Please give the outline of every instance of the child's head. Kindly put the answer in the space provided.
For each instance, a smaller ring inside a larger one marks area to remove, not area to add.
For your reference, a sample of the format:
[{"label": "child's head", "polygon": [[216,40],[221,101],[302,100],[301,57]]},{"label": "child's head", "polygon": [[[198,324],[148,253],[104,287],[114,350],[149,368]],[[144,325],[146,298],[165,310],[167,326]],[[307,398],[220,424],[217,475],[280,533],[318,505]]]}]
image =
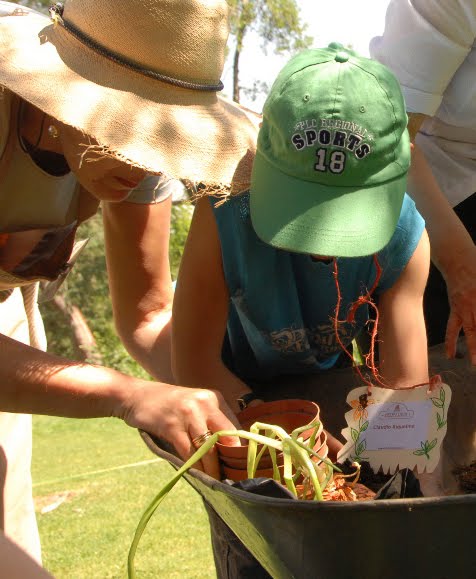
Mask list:
[{"label": "child's head", "polygon": [[389,70],[378,62],[363,58],[337,44],[331,44],[328,48],[307,50],[292,58],[279,74],[264,105],[262,126],[259,134],[257,155],[253,167],[251,193],[251,215],[254,228],[263,241],[286,250],[325,256],[362,256],[377,252],[389,242],[398,221],[406,187],[406,179],[410,161],[410,144],[406,128],[407,120],[404,102],[398,82]]}]

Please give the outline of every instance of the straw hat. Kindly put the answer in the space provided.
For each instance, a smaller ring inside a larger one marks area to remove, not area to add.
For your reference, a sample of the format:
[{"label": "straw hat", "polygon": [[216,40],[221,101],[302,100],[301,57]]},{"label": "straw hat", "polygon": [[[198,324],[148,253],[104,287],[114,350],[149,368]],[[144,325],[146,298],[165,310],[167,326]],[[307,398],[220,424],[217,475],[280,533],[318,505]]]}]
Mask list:
[{"label": "straw hat", "polygon": [[7,2],[0,2],[0,84],[60,121],[80,129],[123,160],[152,172],[164,172],[173,177],[193,179],[212,184],[230,184],[241,159],[255,150],[256,127],[249,114],[236,104],[217,95],[222,86],[220,78],[224,63],[225,47],[228,35],[228,6],[225,0],[67,0],[50,9],[51,19]]}]

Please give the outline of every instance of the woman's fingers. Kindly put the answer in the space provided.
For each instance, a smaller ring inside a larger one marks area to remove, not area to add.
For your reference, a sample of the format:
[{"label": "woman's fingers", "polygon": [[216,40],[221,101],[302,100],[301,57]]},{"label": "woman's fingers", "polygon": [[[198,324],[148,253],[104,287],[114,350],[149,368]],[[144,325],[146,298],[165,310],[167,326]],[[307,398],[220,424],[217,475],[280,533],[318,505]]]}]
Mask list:
[{"label": "woman's fingers", "polygon": [[448,321],[445,342],[447,355],[451,358],[456,355],[457,342],[461,329],[463,329],[466,341],[467,348],[472,365],[476,365],[476,292],[471,292],[471,298],[461,296],[463,295],[454,296],[450,299],[451,307],[450,315]]},{"label": "woman's fingers", "polygon": [[[183,396],[189,397],[187,411],[181,410],[183,430],[187,432],[187,439],[180,435],[180,447],[174,445],[182,458],[188,458],[194,454],[198,448],[206,444],[214,433],[224,430],[235,430],[238,425],[236,417],[226,404],[222,396],[216,391],[201,389],[184,389]],[[216,448],[213,445],[194,467],[204,471],[210,476],[220,479],[220,472]],[[236,445],[240,444],[238,437],[224,437],[226,444]]]},{"label": "woman's fingers", "polygon": [[448,321],[445,342],[447,355],[453,358],[456,354],[457,342],[461,328],[464,331],[468,353],[472,364],[476,366],[476,246],[473,245],[470,252],[462,256],[456,256],[451,271],[446,273],[448,296],[450,307],[450,313]]}]

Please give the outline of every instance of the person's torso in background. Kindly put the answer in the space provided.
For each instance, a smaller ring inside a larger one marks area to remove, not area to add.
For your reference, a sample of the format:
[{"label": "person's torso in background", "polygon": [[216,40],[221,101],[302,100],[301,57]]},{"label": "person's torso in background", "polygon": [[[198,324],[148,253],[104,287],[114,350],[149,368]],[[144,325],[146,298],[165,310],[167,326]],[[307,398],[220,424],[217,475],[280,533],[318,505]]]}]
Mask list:
[{"label": "person's torso in background", "polygon": [[476,191],[476,3],[472,0],[462,0],[455,2],[444,0],[392,0],[388,6],[385,31],[382,36],[372,39],[370,45],[371,56],[387,65],[395,74],[401,83],[408,111],[425,114],[433,118],[424,121],[416,141],[424,152],[441,187],[453,207]]},{"label": "person's torso in background", "polygon": [[439,184],[452,206],[456,205],[476,191],[476,41],[470,53],[457,71],[443,94],[443,99],[434,117],[425,121],[416,139],[416,143],[421,147],[432,168],[434,174]]}]

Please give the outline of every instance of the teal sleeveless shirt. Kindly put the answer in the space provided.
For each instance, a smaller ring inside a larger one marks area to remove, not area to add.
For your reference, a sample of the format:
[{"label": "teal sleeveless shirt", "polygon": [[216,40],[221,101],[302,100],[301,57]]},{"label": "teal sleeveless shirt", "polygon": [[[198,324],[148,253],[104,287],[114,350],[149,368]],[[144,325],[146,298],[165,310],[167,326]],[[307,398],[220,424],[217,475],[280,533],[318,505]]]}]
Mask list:
[{"label": "teal sleeveless shirt", "polygon": [[[333,272],[333,265],[313,260],[311,256],[277,249],[261,241],[252,228],[248,193],[231,198],[216,207],[216,199],[211,199],[221,244],[224,274],[230,297],[227,331],[223,348],[223,360],[230,370],[247,382],[266,380],[278,375],[320,372],[332,367],[342,351],[336,339],[333,322],[337,299],[337,293]],[[406,195],[397,228],[389,244],[378,253],[378,261],[383,270],[376,294],[390,288],[398,278],[417,246],[424,228],[424,222],[411,199]],[[338,278],[342,298],[339,319],[344,320],[351,305],[374,284],[376,272],[373,256],[355,258],[337,258]],[[339,338],[347,347],[369,319],[368,306],[364,305],[358,309],[354,323],[339,322]]]}]

